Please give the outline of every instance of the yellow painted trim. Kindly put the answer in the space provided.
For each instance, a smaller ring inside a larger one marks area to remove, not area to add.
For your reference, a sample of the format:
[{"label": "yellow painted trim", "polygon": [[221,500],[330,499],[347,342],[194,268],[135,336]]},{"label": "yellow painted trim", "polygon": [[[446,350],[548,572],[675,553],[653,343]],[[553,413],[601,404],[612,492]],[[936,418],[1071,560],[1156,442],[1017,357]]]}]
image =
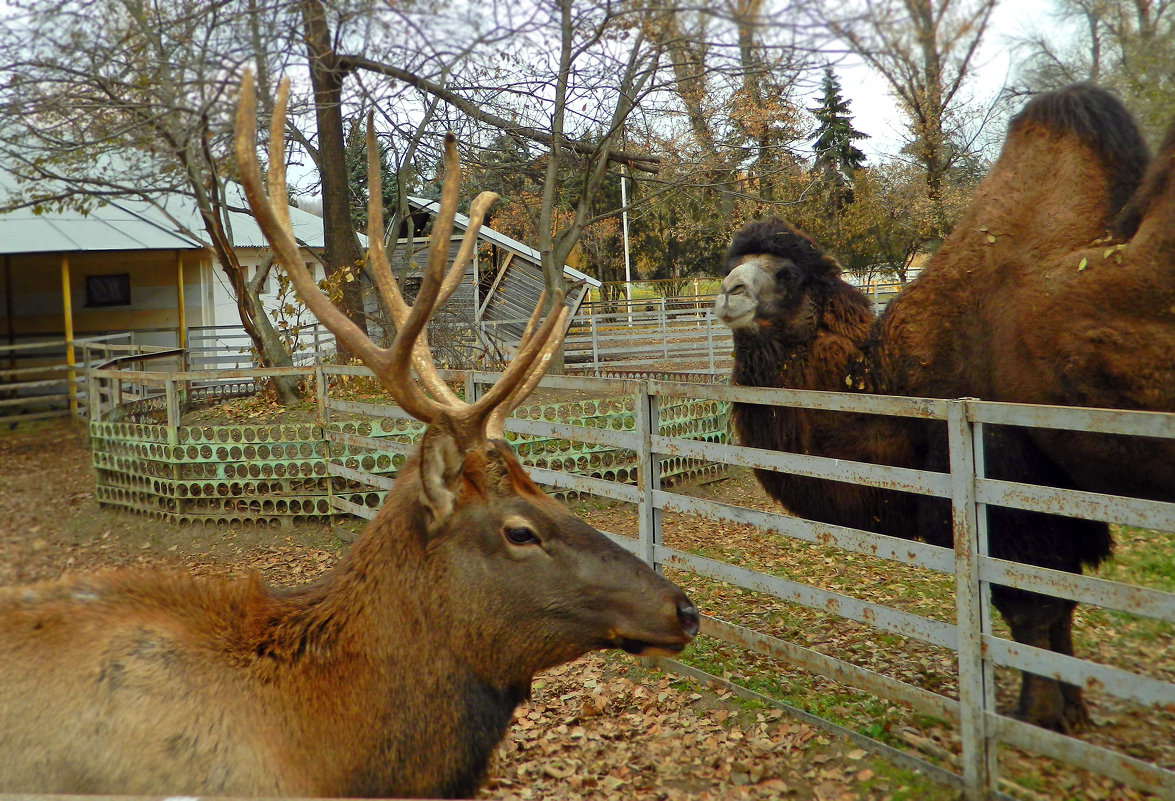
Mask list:
[{"label": "yellow painted trim", "polygon": [[69,368],[67,373],[70,416],[77,418],[77,396],[75,364],[73,320],[69,257],[68,253],[61,253],[61,273],[63,300],[66,363]]},{"label": "yellow painted trim", "polygon": [[184,285],[183,251],[176,250],[176,276],[177,298],[177,346],[182,349],[186,347],[186,315]]}]

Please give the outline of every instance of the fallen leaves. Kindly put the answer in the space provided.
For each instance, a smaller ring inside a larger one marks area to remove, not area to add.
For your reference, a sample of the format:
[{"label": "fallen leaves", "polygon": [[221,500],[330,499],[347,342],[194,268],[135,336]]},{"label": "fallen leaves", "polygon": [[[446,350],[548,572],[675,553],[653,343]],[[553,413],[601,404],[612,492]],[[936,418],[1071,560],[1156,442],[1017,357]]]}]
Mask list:
[{"label": "fallen leaves", "polygon": [[[746,710],[729,690],[715,691],[641,669],[633,660],[596,654],[538,677],[499,749],[482,797],[499,799],[631,799],[657,801],[730,798],[823,801],[827,799],[950,798],[906,786],[912,780],[853,744],[837,740],[776,710]],[[0,521],[0,584],[52,577],[62,571],[135,564],[181,566],[197,575],[224,576],[255,570],[275,584],[304,583],[333,564],[338,553],[322,530],[243,531],[181,527],[99,509],[93,498],[93,472],[82,440],[65,425],[0,435]],[[724,525],[666,513],[666,544],[685,550],[719,546],[726,558],[788,573],[798,580],[947,620],[952,613],[936,585],[917,572],[856,555],[835,555],[812,545],[788,542],[748,526]],[[948,653],[907,641],[881,642],[873,630],[726,585],[676,574],[706,609],[912,683],[946,693],[953,692],[953,663]],[[802,680],[794,667],[729,649],[732,658],[718,671],[737,681],[767,676],[794,691],[819,698],[838,692],[837,702],[820,710],[861,729],[880,713],[819,676]],[[1089,742],[1120,747],[1125,741],[1147,749],[1144,759],[1175,765],[1175,738],[1164,736],[1175,723],[1175,707],[1161,713],[1164,726],[1148,728],[1131,706],[1098,698],[1099,726],[1082,736]],[[1092,631],[1088,619],[1078,623],[1079,649],[1106,662],[1171,674],[1172,648],[1169,636],[1124,651],[1118,634],[1128,625],[1112,617]],[[1088,774],[1004,749],[1000,772],[1039,777],[1067,799],[1134,799],[1138,795]],[[873,735],[948,763],[956,757],[957,738],[944,727],[895,712]],[[748,473],[704,487],[705,496],[773,510]],[[623,506],[605,506],[587,517],[607,531],[635,533],[635,515]],[[1007,671],[999,683],[1005,704],[1011,699],[1016,679]],[[1145,549],[1150,541],[1119,537],[1119,547]]]}]

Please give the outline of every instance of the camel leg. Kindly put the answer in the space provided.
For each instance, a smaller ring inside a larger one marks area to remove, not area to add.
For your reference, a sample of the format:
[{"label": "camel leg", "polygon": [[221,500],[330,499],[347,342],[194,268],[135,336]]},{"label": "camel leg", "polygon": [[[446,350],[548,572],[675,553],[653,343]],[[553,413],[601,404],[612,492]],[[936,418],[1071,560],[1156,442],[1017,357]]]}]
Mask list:
[{"label": "camel leg", "polygon": [[[1058,650],[1054,644],[1054,635],[1058,644],[1064,645],[1063,639],[1069,635],[1073,603],[1037,594],[1000,587],[993,587],[993,601],[1009,625],[1013,639],[1017,642],[1049,650]],[[1085,714],[1079,688],[1073,687],[1076,696],[1071,697],[1057,680],[1024,671],[1022,675],[1021,694],[1013,716],[1045,728],[1060,731],[1069,731],[1068,717],[1080,718],[1078,713],[1068,708],[1074,700]],[[1072,652],[1071,637],[1068,637],[1068,654]]]},{"label": "camel leg", "polygon": [[[1061,723],[1061,731],[1070,732],[1080,731],[1090,726],[1092,722],[1088,708],[1084,700],[1082,687],[1064,682],[1059,682],[1064,704]],[[1049,629],[1050,646],[1053,651],[1070,656],[1074,655],[1072,636],[1073,613],[1077,603],[1065,603],[1066,608],[1060,620],[1056,621]]]}]

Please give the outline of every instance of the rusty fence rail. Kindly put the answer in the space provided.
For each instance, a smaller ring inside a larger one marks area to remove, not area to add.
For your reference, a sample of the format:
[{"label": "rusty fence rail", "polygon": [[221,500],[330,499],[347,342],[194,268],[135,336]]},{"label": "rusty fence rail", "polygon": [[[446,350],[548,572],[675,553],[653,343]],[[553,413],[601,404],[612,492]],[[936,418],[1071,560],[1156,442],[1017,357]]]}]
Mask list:
[{"label": "rusty fence rail", "polygon": [[[1120,752],[1035,727],[996,712],[993,668],[998,665],[1047,675],[1149,706],[1175,705],[1175,683],[1009,641],[993,634],[989,592],[993,582],[1175,623],[1175,593],[999,560],[986,555],[985,506],[991,504],[1175,532],[1175,504],[999,481],[983,476],[983,426],[1014,425],[1175,439],[1175,414],[1024,406],[976,401],[870,396],[662,381],[549,376],[539,387],[576,392],[636,394],[636,431],[622,431],[511,417],[506,424],[506,434],[548,437],[637,450],[641,467],[635,486],[552,470],[530,469],[533,479],[548,486],[629,502],[637,507],[639,538],[613,537],[655,567],[671,567],[776,597],[956,652],[958,700],[749,628],[706,616],[702,633],[778,659],[952,723],[960,738],[962,754],[955,771],[870,739],[847,728],[791,708],[792,713],[961,789],[967,799],[1001,797],[999,745],[1010,745],[1090,770],[1155,795],[1175,798],[1175,772]],[[946,425],[950,455],[950,472],[897,468],[709,442],[659,434],[662,405],[683,399],[750,402],[852,413],[913,417]],[[662,540],[661,515],[670,511],[700,516],[711,521],[751,525],[789,537],[956,576],[956,623],[952,624],[667,547]],[[672,458],[688,458],[735,466],[772,469],[941,497],[951,501],[955,535],[953,549],[692,497],[661,487],[659,462]],[[777,706],[785,705],[674,660],[661,660],[668,669],[709,681]],[[467,398],[496,379],[496,373],[469,373],[466,378]],[[405,447],[371,441],[371,448]],[[380,413],[399,417],[399,409]],[[348,368],[366,376],[365,368]]]}]

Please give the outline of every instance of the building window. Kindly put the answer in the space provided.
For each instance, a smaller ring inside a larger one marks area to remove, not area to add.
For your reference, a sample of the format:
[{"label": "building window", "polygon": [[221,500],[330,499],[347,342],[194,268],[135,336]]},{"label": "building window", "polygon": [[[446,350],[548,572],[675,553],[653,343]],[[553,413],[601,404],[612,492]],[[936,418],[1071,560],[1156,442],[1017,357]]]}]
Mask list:
[{"label": "building window", "polygon": [[86,276],[86,306],[91,307],[122,306],[131,304],[130,278],[128,273],[121,274],[93,275]]}]

